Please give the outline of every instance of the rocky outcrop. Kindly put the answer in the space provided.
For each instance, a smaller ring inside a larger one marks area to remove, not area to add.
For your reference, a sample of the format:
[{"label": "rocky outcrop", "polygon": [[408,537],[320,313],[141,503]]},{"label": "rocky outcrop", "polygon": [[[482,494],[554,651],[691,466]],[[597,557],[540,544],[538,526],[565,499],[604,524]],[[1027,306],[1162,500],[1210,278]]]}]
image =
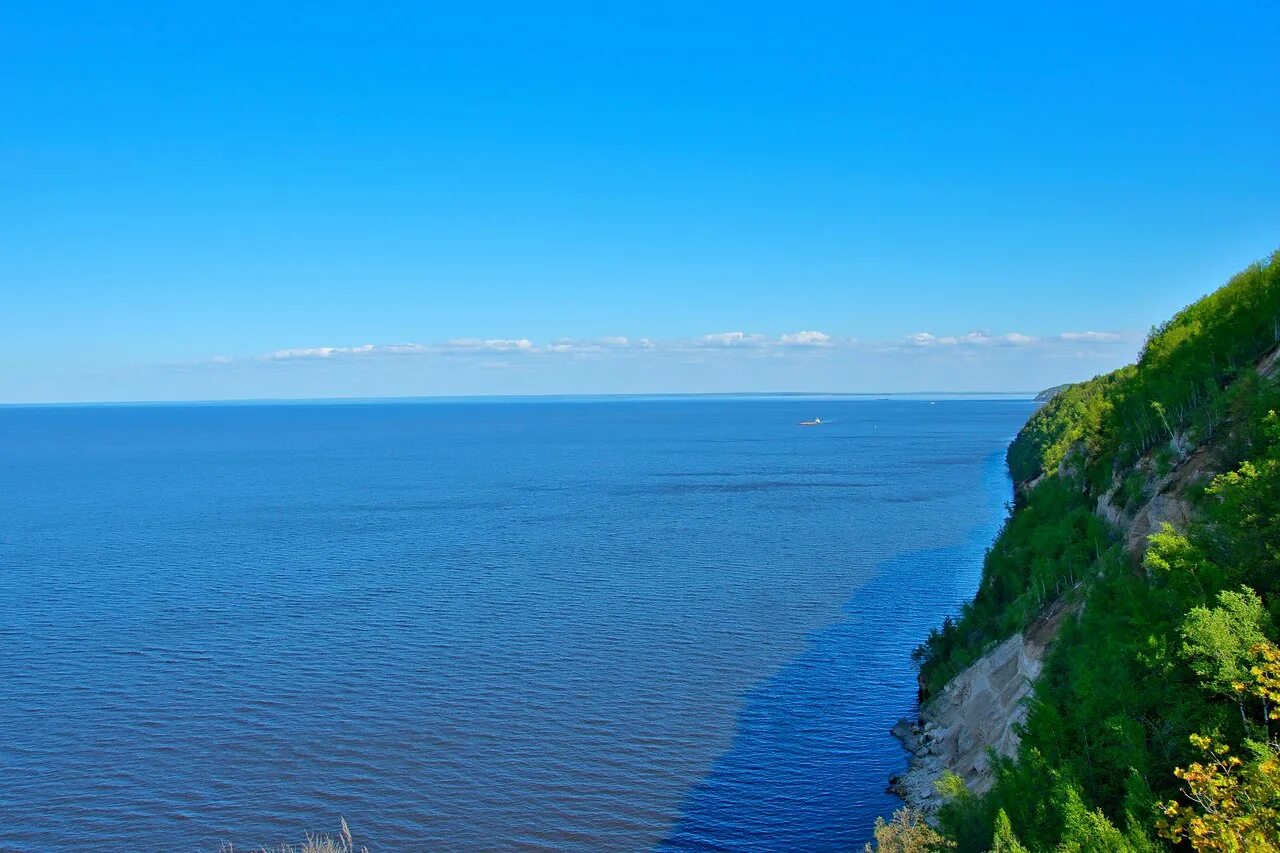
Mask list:
[{"label": "rocky outcrop", "polygon": [[[956,773],[972,793],[983,794],[995,783],[991,756],[1015,757],[1019,744],[1018,730],[1027,717],[1029,697],[1042,670],[1047,650],[1066,618],[1078,608],[1079,588],[1052,606],[1026,629],[993,647],[946,684],[940,693],[922,706],[917,721],[900,720],[892,731],[910,753],[908,771],[891,779],[889,790],[929,815],[944,803],[936,784],[948,773]],[[1195,505],[1189,497],[1233,464],[1227,448],[1233,424],[1224,419],[1194,439],[1189,433],[1175,434],[1124,470],[1116,472],[1109,489],[1096,500],[1093,511],[1117,530],[1130,557],[1138,564],[1147,547],[1148,537],[1167,523],[1183,531],[1194,521]],[[1046,478],[1056,476],[1086,493],[1087,446],[1078,441],[1067,448],[1057,468],[1014,483],[1015,506]],[[1253,364],[1260,376],[1269,377],[1280,373],[1280,346],[1271,349]],[[1061,389],[1049,389],[1036,399],[1049,399]]]},{"label": "rocky outcrop", "polygon": [[890,789],[912,806],[927,812],[935,811],[943,802],[935,784],[949,771],[959,776],[970,790],[979,794],[989,789],[995,780],[987,750],[1012,758],[1019,744],[1017,728],[1027,718],[1026,700],[1043,666],[1046,650],[1066,617],[1076,609],[1064,599],[1052,606],[1023,633],[1019,633],[1000,643],[947,683],[939,695],[922,707],[918,721],[901,720],[892,731],[911,754],[907,771],[891,780]]},{"label": "rocky outcrop", "polygon": [[1219,447],[1210,444],[1188,453],[1175,453],[1169,472],[1160,477],[1156,464],[1149,455],[1133,469],[1145,478],[1141,498],[1124,507],[1118,506],[1117,497],[1124,483],[1118,483],[1098,500],[1095,512],[1119,530],[1124,537],[1126,550],[1135,561],[1140,559],[1146,547],[1148,536],[1159,530],[1162,524],[1167,523],[1184,530],[1193,517],[1194,507],[1187,498],[1195,486],[1206,484],[1226,467]]},{"label": "rocky outcrop", "polygon": [[[939,694],[922,706],[918,721],[901,720],[892,731],[911,754],[907,771],[891,780],[890,789],[910,805],[929,814],[944,802],[935,785],[948,771],[959,776],[973,793],[985,793],[995,781],[988,752],[1013,758],[1019,743],[1017,728],[1027,719],[1027,701],[1036,678],[1041,674],[1046,652],[1065,618],[1077,609],[1070,595],[1051,606],[1022,633],[1016,634],[994,647],[945,685]],[[1194,484],[1205,482],[1223,467],[1219,452],[1211,445],[1186,453],[1181,442],[1173,443],[1173,458],[1162,469],[1150,454],[1133,469],[1144,477],[1142,495],[1122,506],[1117,499],[1125,485],[1121,478],[1098,500],[1095,512],[1119,530],[1132,557],[1140,558],[1150,533],[1157,531],[1164,522],[1185,528],[1193,509],[1186,496]],[[1084,446],[1079,443],[1068,448],[1054,475],[1079,481],[1083,468]],[[1045,477],[1044,473],[1034,481],[1021,484],[1023,494]]]},{"label": "rocky outcrop", "polygon": [[[985,793],[995,781],[989,753],[1013,758],[1019,745],[1018,729],[1028,716],[1027,700],[1043,668],[1046,651],[1066,618],[1077,610],[1075,591],[1046,610],[1028,629],[1001,642],[948,682],[939,694],[922,706],[917,721],[900,720],[892,731],[910,753],[908,771],[891,779],[890,789],[912,806],[930,814],[944,802],[935,785],[948,772],[958,775],[972,793]],[[1187,497],[1229,466],[1220,434],[1196,447],[1187,435],[1178,435],[1117,475],[1109,490],[1096,501],[1095,512],[1119,531],[1126,549],[1135,562],[1141,559],[1150,535],[1166,523],[1183,530],[1193,520],[1194,506]],[[1083,489],[1086,447],[1078,442],[1067,448],[1056,471],[1044,472],[1032,480],[1015,483],[1015,498],[1023,498],[1048,475],[1074,481]],[[1262,376],[1280,373],[1280,346],[1268,353],[1254,365]],[[1061,389],[1048,389],[1046,397]]]},{"label": "rocky outcrop", "polygon": [[1265,377],[1269,377],[1274,375],[1280,362],[1280,347],[1277,347],[1262,357],[1258,362],[1256,367],[1260,375]]},{"label": "rocky outcrop", "polygon": [[[1110,491],[1100,497],[1096,506],[1096,513],[1122,532],[1127,552],[1136,561],[1140,560],[1146,548],[1148,537],[1159,530],[1164,522],[1182,530],[1192,521],[1194,507],[1186,497],[1228,468],[1228,461],[1218,435],[1196,446],[1185,433],[1174,436],[1167,445],[1145,455],[1125,477],[1135,472],[1144,478],[1141,496],[1129,506],[1121,507],[1117,499],[1124,484],[1119,474]],[[1280,346],[1263,355],[1254,365],[1259,375],[1265,377],[1274,376],[1280,366]],[[1155,457],[1160,450],[1171,451],[1171,458],[1163,475]]]}]

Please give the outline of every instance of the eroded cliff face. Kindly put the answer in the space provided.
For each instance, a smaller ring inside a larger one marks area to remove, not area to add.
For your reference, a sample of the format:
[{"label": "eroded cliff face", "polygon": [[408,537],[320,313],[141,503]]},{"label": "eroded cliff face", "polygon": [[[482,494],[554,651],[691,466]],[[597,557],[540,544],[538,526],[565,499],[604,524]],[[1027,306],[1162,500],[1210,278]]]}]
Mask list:
[{"label": "eroded cliff face", "polygon": [[1133,506],[1123,509],[1116,504],[1117,493],[1122,486],[1117,486],[1098,500],[1095,512],[1119,530],[1124,537],[1126,550],[1135,562],[1141,559],[1150,534],[1158,532],[1162,524],[1169,523],[1178,528],[1185,528],[1192,518],[1193,508],[1185,496],[1192,485],[1207,483],[1220,468],[1212,448],[1201,448],[1180,461],[1177,467],[1162,477],[1156,473],[1154,463],[1145,459],[1137,468],[1146,478],[1144,489],[1146,496]]},{"label": "eroded cliff face", "polygon": [[[1176,435],[1168,444],[1167,450],[1172,451],[1163,474],[1154,451],[1143,457],[1126,476],[1135,472],[1142,477],[1142,496],[1130,506],[1121,508],[1116,500],[1124,486],[1122,477],[1118,475],[1110,490],[1099,498],[1094,511],[1119,530],[1124,537],[1126,549],[1135,562],[1139,561],[1145,551],[1149,535],[1159,531],[1164,522],[1183,530],[1194,519],[1194,508],[1187,496],[1197,488],[1205,485],[1229,467],[1218,435],[1196,446],[1184,435]],[[1280,346],[1258,359],[1254,366],[1261,377],[1274,377],[1280,368]],[[1223,431],[1230,429],[1230,425],[1223,425]]]},{"label": "eroded cliff face", "polygon": [[[922,705],[918,721],[901,720],[892,730],[911,754],[907,772],[892,779],[889,787],[909,804],[930,814],[943,803],[935,785],[947,771],[958,775],[972,793],[985,793],[995,781],[987,750],[1005,757],[1015,757],[1019,743],[1016,728],[1027,719],[1027,702],[1046,655],[1063,622],[1078,610],[1077,596],[1070,593],[1051,607],[1026,629],[1000,643],[951,680],[938,695]],[[1193,519],[1194,508],[1187,496],[1227,467],[1223,450],[1214,440],[1195,448],[1181,435],[1146,456],[1130,470],[1118,474],[1110,489],[1098,499],[1094,511],[1116,528],[1136,566],[1146,549],[1148,537],[1167,522],[1183,530]],[[1082,472],[1084,447],[1070,448],[1055,474],[1063,478],[1078,478]],[[1259,372],[1266,377],[1280,370],[1279,347],[1257,363]],[[1120,493],[1135,472],[1141,479],[1140,495],[1121,506]],[[1046,475],[1015,485],[1016,495],[1030,492]],[[1157,459],[1157,451],[1166,455],[1163,465]]]},{"label": "eroded cliff face", "polygon": [[1042,668],[1047,648],[1074,607],[1062,600],[1055,604],[1023,633],[1018,633],[996,646],[951,680],[939,694],[922,707],[918,721],[901,720],[892,730],[911,754],[907,772],[891,780],[890,788],[911,806],[932,813],[943,803],[935,785],[947,771],[958,775],[972,792],[983,793],[991,787],[995,778],[989,763],[988,748],[1002,756],[1011,757],[1016,753],[1019,741],[1015,728],[1027,718],[1026,700]]},{"label": "eroded cliff face", "polygon": [[[989,748],[1004,757],[1015,757],[1019,742],[1016,727],[1025,721],[1028,711],[1027,702],[1046,655],[1064,620],[1077,610],[1070,594],[1051,607],[1026,629],[994,647],[949,682],[938,695],[922,706],[918,722],[902,720],[892,730],[911,754],[907,772],[891,780],[890,788],[910,805],[927,813],[935,811],[943,801],[935,786],[947,771],[958,775],[972,793],[983,794],[995,782],[988,755]],[[1100,498],[1094,511],[1117,529],[1134,561],[1140,560],[1150,534],[1157,531],[1165,521],[1182,528],[1192,518],[1193,507],[1185,497],[1192,485],[1206,482],[1222,469],[1220,454],[1213,445],[1186,451],[1175,441],[1175,452],[1163,476],[1153,456],[1145,457],[1135,468],[1144,478],[1142,496],[1122,508],[1115,502],[1124,480],[1118,477],[1112,489]],[[1070,450],[1055,475],[1066,478],[1078,475],[1079,452]],[[1021,485],[1024,490],[1031,490],[1039,480]]]}]

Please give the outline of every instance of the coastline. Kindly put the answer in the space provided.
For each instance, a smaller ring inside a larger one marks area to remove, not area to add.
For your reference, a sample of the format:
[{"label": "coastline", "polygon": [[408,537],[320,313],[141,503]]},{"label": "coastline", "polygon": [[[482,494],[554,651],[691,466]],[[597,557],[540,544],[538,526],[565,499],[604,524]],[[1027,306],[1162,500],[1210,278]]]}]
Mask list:
[{"label": "coastline", "polygon": [[891,732],[909,753],[907,770],[890,778],[889,789],[911,807],[930,815],[944,803],[937,784],[949,773],[956,774],[975,795],[985,793],[995,783],[988,750],[1004,758],[1015,758],[1020,740],[1016,729],[1026,720],[1028,709],[1025,700],[1030,696],[1033,684],[1043,670],[1045,656],[1064,619],[1078,608],[1064,596],[1025,630],[1005,639],[946,684],[941,693],[920,706],[916,720],[900,719]]},{"label": "coastline", "polygon": [[[949,681],[938,695],[925,697],[925,686],[917,674],[917,698],[913,717],[900,717],[889,731],[905,751],[906,765],[902,771],[889,776],[886,790],[911,808],[931,817],[944,802],[937,784],[948,774],[955,774],[977,795],[989,790],[994,781],[989,752],[1008,758],[1015,757],[1019,742],[1016,728],[1027,719],[1026,699],[1043,667],[1044,657],[1065,616],[1075,608],[1062,599],[1037,618],[1024,632],[1019,632],[997,644]],[[1007,463],[1007,453],[1017,436],[1013,437],[998,458],[1008,502],[1002,505],[1011,509],[1019,487]],[[960,603],[970,601],[981,580],[981,557],[977,558],[974,583]],[[989,548],[1001,534],[998,524],[984,544]]]},{"label": "coastline", "polygon": [[[896,800],[883,781],[901,770],[905,755],[888,730],[895,719],[916,707],[917,695],[909,653],[923,632],[970,597],[980,577],[982,555],[998,531],[1012,487],[1004,461],[1008,441],[1002,437],[983,458],[972,486],[982,497],[982,517],[945,545],[901,553],[878,564],[872,577],[848,597],[839,619],[809,635],[802,652],[750,693],[741,711],[733,748],[719,759],[711,773],[688,793],[679,822],[658,850],[688,850],[732,827],[734,844],[746,848],[782,838],[793,849],[816,849],[837,839],[844,849],[859,849],[872,839],[870,827],[875,816],[894,809]],[[831,790],[845,791],[839,799],[828,799]],[[769,779],[768,791],[759,788],[761,778]]]}]

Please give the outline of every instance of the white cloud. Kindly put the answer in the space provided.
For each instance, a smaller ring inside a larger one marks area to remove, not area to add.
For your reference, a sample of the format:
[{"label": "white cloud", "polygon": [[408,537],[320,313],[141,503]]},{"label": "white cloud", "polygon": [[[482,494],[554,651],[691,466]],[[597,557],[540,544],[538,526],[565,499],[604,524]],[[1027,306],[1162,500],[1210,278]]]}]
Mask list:
[{"label": "white cloud", "polygon": [[810,330],[780,335],[779,343],[785,346],[825,346],[831,344],[831,336],[823,332]]},{"label": "white cloud", "polygon": [[[547,353],[571,353],[580,354],[585,353],[627,349],[632,347],[634,342],[623,336],[609,336],[594,340],[582,341],[564,338],[542,346],[540,350]],[[646,339],[639,339],[633,346],[642,346],[650,344]]]},{"label": "white cloud", "polygon": [[354,348],[318,347],[311,348],[295,348],[276,350],[261,357],[268,360],[286,360],[316,358],[329,358],[337,354],[352,352]]},{"label": "white cloud", "polygon": [[1018,332],[996,335],[981,331],[973,331],[963,335],[953,336],[936,336],[927,332],[921,332],[909,335],[904,339],[908,345],[918,347],[947,346],[1020,346],[1036,343],[1038,339]]},{"label": "white cloud", "polygon": [[751,346],[759,344],[764,340],[762,336],[753,334],[748,334],[741,331],[706,334],[700,339],[704,344],[716,346]]},{"label": "white cloud", "polygon": [[1123,340],[1124,336],[1118,333],[1110,332],[1106,332],[1084,331],[1085,332],[1064,332],[1059,335],[1060,340],[1075,342],[1081,341],[1100,342],[1111,342]]},{"label": "white cloud", "polygon": [[534,349],[533,343],[528,339],[479,339],[466,338],[450,340],[445,346],[452,348],[478,350],[489,350],[505,352],[516,351],[530,351]]},{"label": "white cloud", "polygon": [[1135,334],[1119,332],[1071,331],[1039,337],[1017,332],[997,334],[981,330],[958,334],[937,334],[923,330],[896,340],[860,341],[811,329],[769,336],[740,330],[708,334],[693,338],[655,339],[644,337],[608,336],[592,339],[561,339],[541,344],[527,338],[460,338],[433,344],[409,343],[286,348],[252,357],[215,356],[203,363],[217,366],[258,362],[369,360],[396,358],[469,357],[491,361],[501,354],[518,358],[631,359],[644,358],[646,353],[692,356],[719,351],[767,354],[780,359],[799,356],[799,351],[859,352],[964,351],[971,356],[999,349],[1032,349],[1052,357],[1090,357],[1113,350],[1112,344],[1140,340]]},{"label": "white cloud", "polygon": [[[260,360],[287,360],[326,359],[344,356],[358,356],[382,354],[400,354],[424,352],[426,348],[418,344],[398,344],[382,345],[366,344],[361,346],[345,347],[324,346],[320,347],[280,349],[260,356]],[[219,363],[226,363],[232,360],[221,356],[213,360]]]}]

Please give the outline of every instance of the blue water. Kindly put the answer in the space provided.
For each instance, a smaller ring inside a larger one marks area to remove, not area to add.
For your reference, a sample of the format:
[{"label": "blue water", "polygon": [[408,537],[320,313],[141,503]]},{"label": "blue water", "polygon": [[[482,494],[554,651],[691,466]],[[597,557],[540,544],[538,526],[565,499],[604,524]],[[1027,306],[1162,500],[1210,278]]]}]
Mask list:
[{"label": "blue water", "polygon": [[[872,820],[898,804],[882,789],[905,762],[887,729],[913,706],[912,646],[975,588],[981,557],[1009,498],[1002,449],[1033,407],[1028,401],[799,399],[766,398],[308,405],[0,408],[0,848],[8,850],[197,849],[277,843],[346,820],[372,850],[846,850],[868,837]],[[795,424],[816,414],[829,423],[811,430]]]}]

